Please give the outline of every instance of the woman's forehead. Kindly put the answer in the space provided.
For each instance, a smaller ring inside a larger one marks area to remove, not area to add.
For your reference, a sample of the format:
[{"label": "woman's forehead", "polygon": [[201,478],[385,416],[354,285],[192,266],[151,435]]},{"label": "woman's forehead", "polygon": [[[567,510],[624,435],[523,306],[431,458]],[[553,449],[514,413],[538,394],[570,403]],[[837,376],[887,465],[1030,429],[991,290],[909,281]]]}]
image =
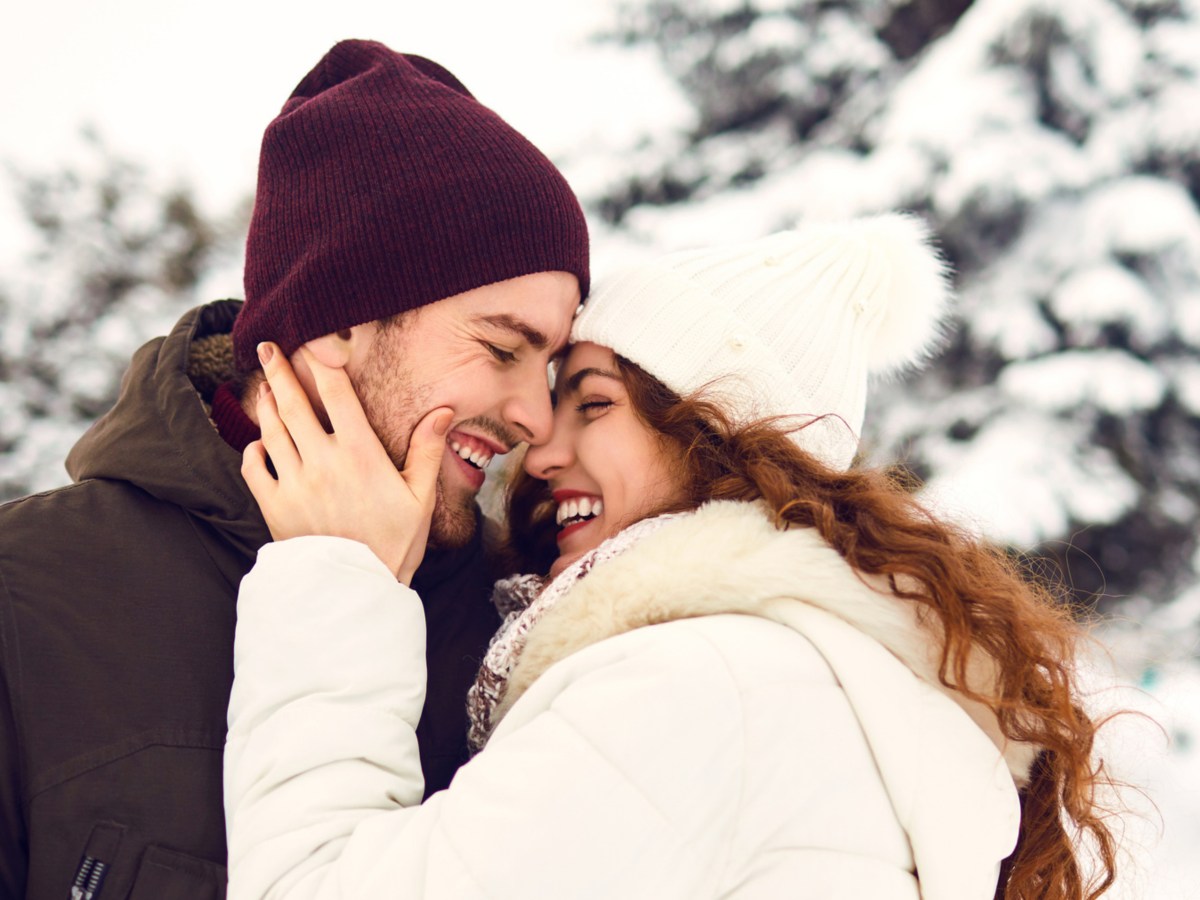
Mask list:
[{"label": "woman's forehead", "polygon": [[592,370],[617,375],[615,357],[611,349],[591,342],[581,342],[570,346],[564,358],[558,363],[554,376],[555,388],[565,391],[573,380],[577,383],[577,375],[585,370]]},{"label": "woman's forehead", "polygon": [[614,354],[612,350],[605,346],[591,342],[578,342],[570,345],[564,364],[577,368],[585,366],[597,366],[602,365],[610,368],[614,366]]}]

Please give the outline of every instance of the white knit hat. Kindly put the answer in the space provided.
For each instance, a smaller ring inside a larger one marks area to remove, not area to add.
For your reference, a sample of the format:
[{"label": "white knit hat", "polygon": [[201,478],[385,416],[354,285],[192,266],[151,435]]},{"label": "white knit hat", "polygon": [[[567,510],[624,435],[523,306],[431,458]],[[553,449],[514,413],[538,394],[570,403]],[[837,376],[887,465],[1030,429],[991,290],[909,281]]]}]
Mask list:
[{"label": "white knit hat", "polygon": [[682,397],[706,387],[706,397],[718,403],[739,424],[770,416],[795,416],[789,425],[805,425],[792,435],[801,447],[837,469],[849,468],[855,454],[865,411],[868,376],[922,362],[938,345],[950,299],[946,267],[931,244],[929,231],[919,219],[899,213],[830,224],[811,224],[746,243],[673,253],[601,279],[572,326],[572,341],[601,344],[640,366]]}]

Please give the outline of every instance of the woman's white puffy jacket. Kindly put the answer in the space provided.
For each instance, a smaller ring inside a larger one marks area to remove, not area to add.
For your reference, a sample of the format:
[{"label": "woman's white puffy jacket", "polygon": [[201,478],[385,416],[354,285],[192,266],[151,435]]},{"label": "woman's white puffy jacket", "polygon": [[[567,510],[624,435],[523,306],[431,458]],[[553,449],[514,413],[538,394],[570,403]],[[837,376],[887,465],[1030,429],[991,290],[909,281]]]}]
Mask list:
[{"label": "woman's white puffy jacket", "polygon": [[1029,771],[1031,748],[1003,743],[988,712],[936,686],[934,646],[908,604],[872,589],[810,530],[777,531],[756,506],[722,502],[667,524],[612,562],[595,567],[535,628],[510,685],[503,718],[486,748],[424,805],[415,731],[426,688],[422,605],[363,545],[335,538],[301,538],[266,547],[241,587],[225,776],[231,900],[251,898],[905,898],[987,900],[993,896],[999,863],[1015,846],[1019,816],[1016,786]]}]

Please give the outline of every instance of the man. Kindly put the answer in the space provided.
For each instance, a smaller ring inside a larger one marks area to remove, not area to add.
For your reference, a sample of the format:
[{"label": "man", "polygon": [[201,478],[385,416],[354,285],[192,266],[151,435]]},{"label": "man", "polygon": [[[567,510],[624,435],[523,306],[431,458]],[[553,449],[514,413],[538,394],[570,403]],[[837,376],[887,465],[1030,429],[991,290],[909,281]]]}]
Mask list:
[{"label": "man", "polygon": [[245,272],[246,302],[217,302],[188,313],[170,335],[146,345],[135,355],[116,406],[83,437],[67,459],[75,484],[0,507],[0,898],[182,900],[223,897],[225,853],[221,774],[237,586],[270,534],[240,475],[241,450],[258,435],[254,419],[259,344],[271,341],[289,355],[319,405],[298,351],[303,345],[325,363],[345,368],[392,460],[402,465],[413,426],[432,408],[453,409],[428,553],[413,581],[427,605],[429,693],[418,736],[428,792],[444,786],[465,758],[465,692],[495,626],[475,501],[487,461],[520,441],[543,442],[551,425],[545,366],[565,343],[573,314],[588,287],[586,226],[576,199],[552,164],[437,64],[369,42],[348,41],[337,45],[299,85],[264,136]]}]

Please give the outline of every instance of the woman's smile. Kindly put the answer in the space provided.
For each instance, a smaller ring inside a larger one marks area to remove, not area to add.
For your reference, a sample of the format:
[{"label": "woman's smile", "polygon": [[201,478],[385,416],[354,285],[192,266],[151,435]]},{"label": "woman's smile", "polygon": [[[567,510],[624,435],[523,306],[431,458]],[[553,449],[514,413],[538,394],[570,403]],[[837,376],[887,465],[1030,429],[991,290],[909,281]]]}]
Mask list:
[{"label": "woman's smile", "polygon": [[556,506],[557,542],[560,556],[550,570],[553,575],[630,524],[681,498],[683,493],[674,475],[675,458],[669,454],[660,436],[635,412],[612,350],[587,342],[573,346],[556,376],[556,402],[552,433],[548,442],[529,448],[525,458],[526,473],[547,483]]},{"label": "woman's smile", "polygon": [[603,514],[603,499],[597,495],[579,491],[563,489],[554,491],[552,495],[557,505],[556,521],[560,529],[557,535],[557,540],[560,545],[572,535],[594,523]]}]

